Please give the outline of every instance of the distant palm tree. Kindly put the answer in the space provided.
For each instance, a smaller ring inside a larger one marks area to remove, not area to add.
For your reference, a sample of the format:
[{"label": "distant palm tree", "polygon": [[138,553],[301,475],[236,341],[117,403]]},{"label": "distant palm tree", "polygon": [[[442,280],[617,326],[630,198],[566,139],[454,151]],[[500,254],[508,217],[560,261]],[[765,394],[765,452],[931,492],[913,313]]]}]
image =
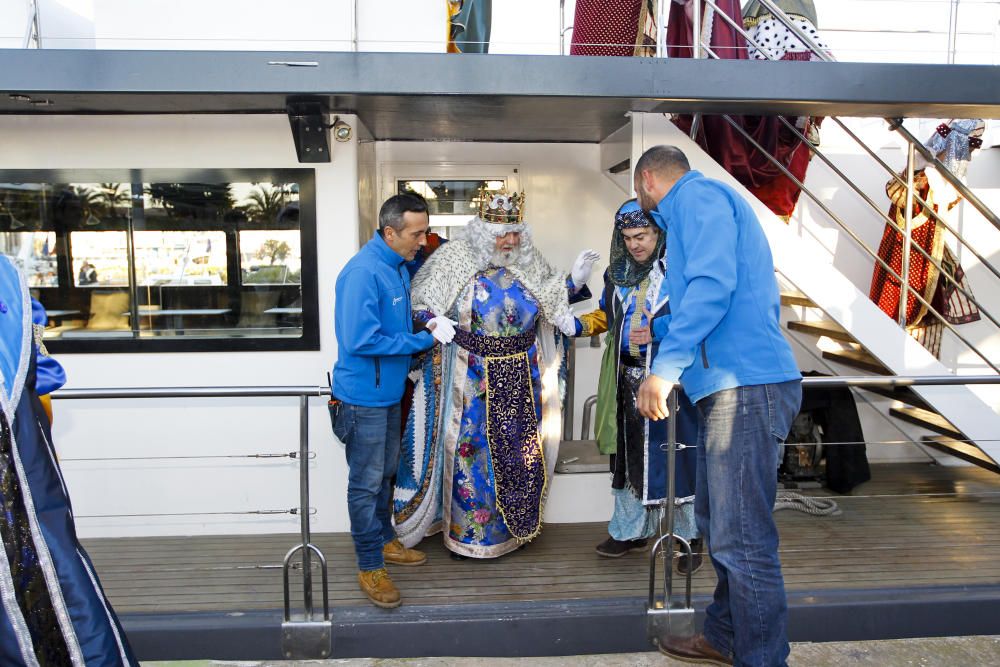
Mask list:
[{"label": "distant palm tree", "polygon": [[73,191],[80,203],[84,224],[88,226],[96,226],[100,224],[102,219],[108,212],[108,207],[103,193],[95,188],[83,185],[77,185],[73,187]]},{"label": "distant palm tree", "polygon": [[126,188],[126,184],[116,183],[101,183],[98,195],[101,202],[112,217],[119,217],[119,208],[131,208],[131,201],[129,192]]},{"label": "distant palm tree", "polygon": [[285,195],[281,190],[269,185],[260,185],[248,194],[247,198],[250,202],[245,208],[250,219],[256,222],[274,222],[285,203]]}]

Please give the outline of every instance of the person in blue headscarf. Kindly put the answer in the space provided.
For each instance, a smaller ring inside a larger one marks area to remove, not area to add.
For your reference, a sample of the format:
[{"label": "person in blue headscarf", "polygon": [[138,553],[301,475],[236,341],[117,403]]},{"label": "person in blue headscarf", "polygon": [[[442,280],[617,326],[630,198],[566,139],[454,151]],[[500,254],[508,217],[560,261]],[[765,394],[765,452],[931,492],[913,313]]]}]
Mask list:
[{"label": "person in blue headscarf", "polygon": [[[666,459],[663,447],[667,439],[667,421],[652,422],[642,417],[635,406],[638,388],[649,372],[650,363],[670,323],[664,252],[666,236],[634,199],[626,201],[617,211],[600,308],[576,319],[577,336],[590,336],[608,332],[599,381],[596,426],[596,436],[601,453],[611,455],[612,491],[615,501],[608,538],[595,548],[602,557],[614,558],[648,547],[648,539],[656,534],[662,506],[666,499]],[[674,533],[691,542],[693,557],[679,559],[677,566],[682,574],[702,567],[702,545],[694,520],[695,448],[698,437],[697,415],[681,390],[677,418],[677,441],[690,447],[680,449],[676,458],[676,496]]]},{"label": "person in blue headscarf", "polygon": [[0,255],[0,420],[0,624],[0,664],[7,666],[64,665],[95,667],[138,666],[121,626],[101,588],[92,563],[77,537],[70,503],[52,443],[49,415],[39,397],[54,391],[66,381],[62,367],[46,353],[41,335],[45,322],[44,308],[30,298],[26,284],[10,258]]}]

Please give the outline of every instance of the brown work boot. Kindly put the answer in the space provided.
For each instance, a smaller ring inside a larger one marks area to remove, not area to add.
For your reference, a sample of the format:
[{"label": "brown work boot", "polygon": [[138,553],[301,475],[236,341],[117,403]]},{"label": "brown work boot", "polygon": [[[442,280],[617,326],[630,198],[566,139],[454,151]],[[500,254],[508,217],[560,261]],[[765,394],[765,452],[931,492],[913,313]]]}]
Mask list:
[{"label": "brown work boot", "polygon": [[384,561],[388,564],[404,566],[417,566],[425,563],[427,559],[423,552],[413,549],[405,548],[399,539],[395,539],[383,546],[383,555]]},{"label": "brown work boot", "polygon": [[386,608],[395,608],[401,604],[400,594],[384,567],[376,570],[364,571],[359,571],[358,580],[362,591],[372,603],[379,607]]},{"label": "brown work boot", "polygon": [[714,648],[701,633],[692,637],[680,638],[672,637],[658,647],[661,652],[677,660],[684,662],[725,666],[733,664],[732,660],[727,657]]}]

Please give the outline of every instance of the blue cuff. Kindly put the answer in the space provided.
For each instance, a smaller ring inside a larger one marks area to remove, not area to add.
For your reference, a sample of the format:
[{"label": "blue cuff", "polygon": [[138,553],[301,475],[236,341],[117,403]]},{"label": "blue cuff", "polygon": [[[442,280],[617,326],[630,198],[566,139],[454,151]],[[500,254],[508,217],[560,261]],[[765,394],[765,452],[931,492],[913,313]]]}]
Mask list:
[{"label": "blue cuff", "polygon": [[657,376],[666,381],[674,383],[679,383],[680,377],[682,373],[683,369],[671,365],[669,361],[661,359],[659,355],[652,361],[650,373]]},{"label": "blue cuff", "polygon": [[572,292],[572,288],[568,303],[573,304],[591,299],[593,296],[588,286],[585,283],[578,291]]},{"label": "blue cuff", "polygon": [[583,331],[583,327],[581,322],[579,319],[575,319],[575,336],[578,337],[582,335]]}]

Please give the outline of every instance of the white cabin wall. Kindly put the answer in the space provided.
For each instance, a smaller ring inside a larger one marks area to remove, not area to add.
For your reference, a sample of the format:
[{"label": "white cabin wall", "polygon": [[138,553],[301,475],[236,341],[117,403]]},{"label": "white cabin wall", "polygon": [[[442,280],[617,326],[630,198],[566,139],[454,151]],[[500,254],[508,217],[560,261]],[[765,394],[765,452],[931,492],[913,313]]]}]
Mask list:
[{"label": "white cabin wall", "polygon": [[[54,438],[73,498],[79,532],[84,536],[277,532],[298,530],[298,517],[288,515],[252,516],[151,517],[92,519],[91,515],[211,512],[287,509],[298,505],[297,462],[286,459],[193,459],[173,461],[76,461],[72,459],[200,455],[222,455],[296,451],[298,447],[298,416],[296,399],[175,399],[120,401],[56,401]],[[0,117],[0,161],[8,169],[175,168],[303,168],[296,159],[287,120],[283,115]],[[358,161],[356,140],[331,144],[333,162],[316,166],[320,351],[281,352],[117,354],[68,354],[58,356],[68,375],[67,387],[322,385],[335,357],[333,307],[335,275],[358,248]],[[317,456],[312,464],[312,504],[318,509],[312,524],[316,530],[346,530],[346,470],[342,450],[332,436],[324,400],[313,399],[310,415],[311,445]],[[342,116],[354,125],[354,116]]]},{"label": "white cabin wall", "polygon": [[[295,399],[178,399],[154,401],[56,401],[54,436],[78,517],[78,530],[84,537],[146,535],[297,532],[299,518],[285,514],[91,518],[97,515],[178,514],[285,509],[298,506],[297,462],[286,459],[209,459],[151,460],[155,456],[218,456],[295,451],[298,446],[298,413]],[[554,265],[568,271],[578,251],[590,246],[605,255],[589,285],[596,293],[605,264],[613,212],[625,197],[599,170],[600,147],[596,145],[491,144],[388,142],[357,144],[368,135],[352,115],[343,118],[355,127],[355,140],[332,144],[333,163],[316,166],[321,350],[313,352],[106,354],[60,354],[69,379],[67,387],[321,385],[337,354],[333,329],[333,289],[337,273],[357,249],[361,219],[374,220],[374,210],[384,197],[375,178],[388,164],[477,165],[484,159],[517,167],[520,187],[528,193],[529,216],[537,245]],[[0,160],[9,169],[200,168],[298,167],[285,116],[240,116],[0,117]],[[316,456],[311,465],[313,530],[346,531],[346,468],[340,444],[333,438],[323,400],[313,399],[310,414],[310,442]],[[611,510],[606,474],[556,476],[550,496],[547,519],[556,522],[608,520]],[[600,352],[579,341],[575,434],[579,432],[582,403],[596,388]],[[580,313],[596,306],[594,301],[576,306]]]}]

